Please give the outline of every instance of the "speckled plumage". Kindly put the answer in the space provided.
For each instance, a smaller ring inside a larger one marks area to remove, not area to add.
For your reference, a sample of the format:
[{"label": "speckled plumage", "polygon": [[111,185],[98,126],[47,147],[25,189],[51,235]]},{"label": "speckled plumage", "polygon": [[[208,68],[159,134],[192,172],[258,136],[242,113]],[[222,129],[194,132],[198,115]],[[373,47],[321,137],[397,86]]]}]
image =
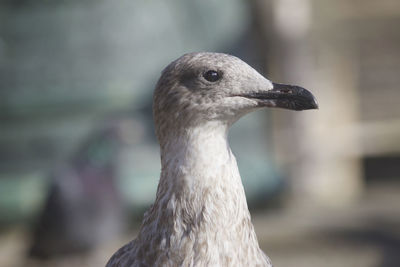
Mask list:
[{"label": "speckled plumage", "polygon": [[[216,53],[191,53],[181,57],[166,67],[159,80],[154,93],[153,108],[156,132],[161,149],[161,159],[162,169],[155,202],[145,214],[143,222],[137,238],[118,250],[108,262],[107,267],[166,266],[272,266],[268,258],[260,248],[252,225],[243,187],[235,158],[227,141],[228,128],[243,115],[261,106],[276,106],[275,101],[267,99],[259,100],[242,96],[251,93],[270,92],[274,85],[240,59],[229,55]],[[203,75],[208,70],[216,70],[221,78],[215,82],[208,82]]]}]

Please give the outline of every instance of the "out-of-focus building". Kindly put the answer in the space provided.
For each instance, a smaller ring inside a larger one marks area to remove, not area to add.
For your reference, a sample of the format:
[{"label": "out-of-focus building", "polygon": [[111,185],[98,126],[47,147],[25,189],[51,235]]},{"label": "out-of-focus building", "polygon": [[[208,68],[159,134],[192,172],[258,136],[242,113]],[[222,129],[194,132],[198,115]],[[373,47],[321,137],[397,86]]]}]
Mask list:
[{"label": "out-of-focus building", "polygon": [[[286,170],[290,169],[291,184],[297,204],[302,203],[309,205],[340,205],[347,204],[358,198],[363,190],[366,159],[387,157],[398,158],[400,151],[400,30],[400,2],[391,0],[380,1],[278,0],[270,1],[254,1],[261,31],[271,48],[267,58],[270,69],[270,77],[286,82],[299,83],[313,91],[316,95],[320,105],[320,111],[312,113],[296,114],[288,112],[274,112],[275,147],[279,155],[279,160]],[[399,174],[400,167],[392,163],[389,170],[379,172],[381,176]]]}]

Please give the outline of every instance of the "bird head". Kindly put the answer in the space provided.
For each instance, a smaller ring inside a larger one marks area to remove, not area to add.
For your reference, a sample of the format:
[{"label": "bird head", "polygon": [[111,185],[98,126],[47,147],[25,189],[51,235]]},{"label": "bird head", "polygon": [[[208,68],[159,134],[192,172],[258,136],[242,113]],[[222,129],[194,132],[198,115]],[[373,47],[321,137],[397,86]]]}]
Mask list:
[{"label": "bird head", "polygon": [[153,101],[153,109],[157,132],[163,130],[164,126],[175,127],[197,125],[211,121],[218,121],[229,126],[243,115],[255,109],[263,107],[275,107],[296,110],[317,109],[318,105],[314,96],[307,89],[297,86],[273,83],[265,78],[254,69],[238,58],[227,54],[217,53],[200,52],[186,54],[171,63],[164,69],[155,89]]}]

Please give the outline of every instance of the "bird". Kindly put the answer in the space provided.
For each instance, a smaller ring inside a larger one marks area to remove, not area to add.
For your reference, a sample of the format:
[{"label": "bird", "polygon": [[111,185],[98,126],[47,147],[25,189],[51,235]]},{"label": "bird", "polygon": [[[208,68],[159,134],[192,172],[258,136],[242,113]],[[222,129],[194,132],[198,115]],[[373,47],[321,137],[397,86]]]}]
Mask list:
[{"label": "bird", "polygon": [[108,262],[106,267],[168,266],[272,266],[270,259],[260,248],[252,222],[236,160],[229,146],[227,139],[230,126],[246,113],[265,107],[283,108],[297,111],[318,108],[317,100],[310,91],[298,86],[273,83],[239,58],[224,53],[204,52],[186,53],[171,63],[163,70],[154,90],[153,99],[153,117],[155,125],[155,132],[160,146],[161,162],[161,173],[154,203],[144,215],[143,221],[136,238],[115,252]]},{"label": "bird", "polygon": [[102,122],[102,126],[89,135],[73,154],[71,158],[61,165],[56,167],[51,171],[50,178],[49,192],[42,211],[33,229],[32,240],[29,252],[29,256],[36,259],[45,260],[86,254],[94,250],[99,244],[104,243],[116,235],[123,232],[125,215],[123,202],[117,187],[117,163],[116,156],[125,144],[122,134],[124,120],[114,120],[107,122]]}]

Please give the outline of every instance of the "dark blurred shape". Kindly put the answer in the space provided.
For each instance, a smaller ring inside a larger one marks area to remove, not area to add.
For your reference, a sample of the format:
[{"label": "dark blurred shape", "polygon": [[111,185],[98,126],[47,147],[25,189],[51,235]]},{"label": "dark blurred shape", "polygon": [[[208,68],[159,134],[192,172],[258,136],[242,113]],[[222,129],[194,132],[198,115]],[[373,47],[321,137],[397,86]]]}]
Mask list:
[{"label": "dark blurred shape", "polygon": [[384,182],[397,181],[399,180],[400,166],[400,156],[396,155],[390,155],[386,156],[374,156],[366,157],[363,159],[364,173],[366,182],[371,183],[376,182],[380,182],[380,183]]},{"label": "dark blurred shape", "polygon": [[30,256],[38,258],[48,258],[65,255],[88,252],[101,243],[111,240],[123,232],[124,226],[123,204],[117,187],[116,170],[117,172],[118,151],[124,143],[126,123],[114,121],[93,135],[89,136],[87,141],[83,144],[76,154],[65,166],[56,169],[52,175],[49,193],[42,213],[35,228],[32,245],[30,251]]},{"label": "dark blurred shape", "polygon": [[335,241],[342,240],[346,241],[346,244],[360,246],[361,244],[374,246],[382,254],[380,261],[375,267],[398,267],[400,263],[400,256],[399,252],[400,244],[400,236],[396,232],[399,226],[398,222],[384,221],[386,220],[378,221],[373,220],[362,227],[357,228],[359,229],[343,229],[325,233],[330,240]]}]

